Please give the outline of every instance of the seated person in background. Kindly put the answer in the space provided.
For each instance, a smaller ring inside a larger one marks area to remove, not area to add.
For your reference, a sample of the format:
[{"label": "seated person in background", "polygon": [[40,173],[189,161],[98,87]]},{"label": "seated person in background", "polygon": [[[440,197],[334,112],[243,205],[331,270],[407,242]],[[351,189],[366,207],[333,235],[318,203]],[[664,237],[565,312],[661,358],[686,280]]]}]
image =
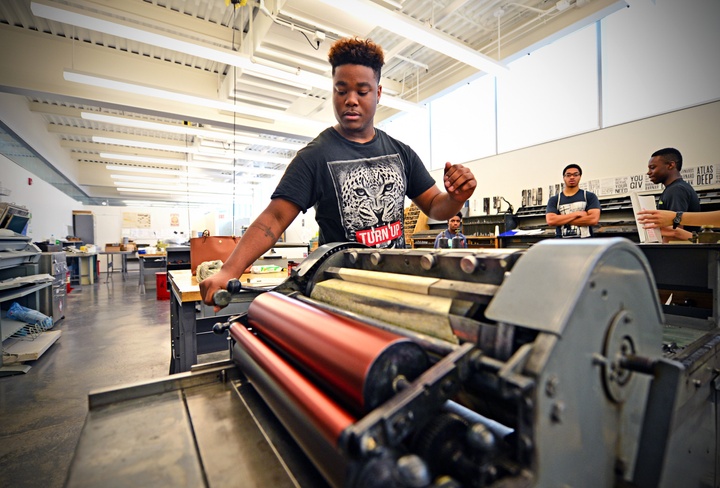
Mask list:
[{"label": "seated person in background", "polygon": [[[676,148],[664,148],[653,153],[648,163],[648,177],[655,184],[662,183],[664,188],[657,205],[658,210],[669,210],[675,212],[700,212],[700,205],[698,196],[693,187],[682,178],[680,173],[683,160],[681,153]],[[699,231],[698,227],[685,228],[681,225],[676,224],[670,226],[660,227],[664,243],[673,240],[687,240],[691,238],[693,231]]]},{"label": "seated person in background", "polygon": [[460,237],[462,240],[461,248],[467,248],[467,239],[460,231],[462,215],[460,212],[448,220],[448,228],[435,237],[434,248],[440,248],[440,240],[445,237],[448,241],[448,247],[456,247],[451,245],[453,237]]},{"label": "seated person in background", "polygon": [[556,227],[556,238],[578,238],[593,237],[592,227],[598,224],[601,211],[599,200],[594,193],[578,189],[582,173],[580,166],[576,164],[570,164],[563,169],[564,188],[559,194],[551,197],[548,201],[546,212],[546,221],[548,225]]},{"label": "seated person in background", "polygon": [[701,225],[720,227],[720,211],[700,212],[676,212],[668,210],[644,210],[638,213],[638,220],[646,228],[652,228],[675,227],[682,225],[703,226]]}]

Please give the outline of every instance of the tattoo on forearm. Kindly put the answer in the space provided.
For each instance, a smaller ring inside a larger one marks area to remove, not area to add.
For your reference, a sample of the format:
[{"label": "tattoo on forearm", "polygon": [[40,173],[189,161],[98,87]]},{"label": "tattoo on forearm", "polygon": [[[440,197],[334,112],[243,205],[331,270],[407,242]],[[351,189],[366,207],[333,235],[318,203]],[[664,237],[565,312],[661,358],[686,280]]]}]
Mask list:
[{"label": "tattoo on forearm", "polygon": [[266,225],[258,223],[253,223],[250,227],[255,227],[262,231],[265,235],[267,237],[273,240],[274,242],[277,241],[277,238],[270,227]]}]

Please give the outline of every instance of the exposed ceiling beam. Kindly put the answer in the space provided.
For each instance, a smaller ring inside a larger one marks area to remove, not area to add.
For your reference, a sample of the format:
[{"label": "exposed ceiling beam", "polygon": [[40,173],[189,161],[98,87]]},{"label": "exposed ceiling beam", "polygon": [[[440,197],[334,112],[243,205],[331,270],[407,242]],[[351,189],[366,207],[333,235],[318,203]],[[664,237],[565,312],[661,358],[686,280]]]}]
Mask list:
[{"label": "exposed ceiling beam", "polygon": [[135,55],[55,37],[32,31],[16,29],[0,24],[0,45],[13,46],[13,49],[0,49],[0,90],[42,98],[44,93],[54,100],[60,99],[117,110],[156,115],[181,120],[198,121],[226,128],[292,136],[311,138],[317,135],[317,129],[305,121],[293,123],[279,121],[265,122],[202,105],[180,104],[165,99],[139,96],[111,90],[69,82],[63,79],[63,71],[70,67],[90,70],[95,69],[135,84],[151,86],[178,86],[177,80],[183,80],[182,89],[199,97],[217,100],[218,88],[217,75],[168,63],[158,63],[154,60]]},{"label": "exposed ceiling beam", "polygon": [[348,15],[359,15],[375,21],[377,25],[426,47],[453,58],[478,70],[497,76],[503,76],[508,70],[506,66],[480,53],[467,45],[448,35],[428,25],[423,24],[403,14],[385,8],[369,0],[344,0],[340,2],[333,0],[318,0],[331,7],[340,9]]},{"label": "exposed ceiling beam", "polygon": [[[306,84],[318,89],[329,90],[333,83],[329,77],[296,67],[286,66],[270,62],[264,62],[252,56],[214,45],[207,44],[151,28],[145,24],[135,24],[125,20],[120,20],[120,13],[112,10],[90,13],[84,10],[70,6],[57,6],[47,0],[31,1],[31,9],[36,16],[116,36],[159,47],[192,55],[242,69],[246,72],[269,76],[296,84]],[[401,110],[411,110],[418,107],[412,103],[389,95],[381,98],[380,103]],[[269,30],[269,25],[261,28]]]}]

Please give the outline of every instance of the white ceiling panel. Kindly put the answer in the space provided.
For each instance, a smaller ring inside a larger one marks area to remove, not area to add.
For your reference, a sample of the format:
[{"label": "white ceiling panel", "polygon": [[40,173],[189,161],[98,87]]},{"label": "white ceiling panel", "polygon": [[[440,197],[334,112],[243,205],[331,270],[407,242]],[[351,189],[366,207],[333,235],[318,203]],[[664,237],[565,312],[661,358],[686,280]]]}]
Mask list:
[{"label": "white ceiling panel", "polygon": [[[29,110],[44,117],[48,134],[81,168],[77,181],[72,181],[92,202],[101,199],[112,204],[124,200],[107,165],[171,172],[158,178],[197,174],[217,182],[232,180],[232,176],[265,171],[256,178],[276,178],[299,148],[334,120],[330,97],[331,79],[326,54],[333,41],[345,35],[370,37],[384,47],[386,59],[383,75],[384,105],[378,109],[378,121],[393,115],[404,107],[424,102],[449,87],[480,73],[471,58],[487,60],[489,69],[504,69],[504,61],[559,34],[594,21],[599,13],[625,4],[617,0],[375,0],[322,1],[318,0],[248,0],[238,7],[222,0],[2,0],[0,8],[0,91],[26,96]],[[142,199],[175,200],[181,195],[143,195]],[[431,37],[432,42],[420,43],[406,28]],[[456,52],[470,56],[464,62]],[[12,120],[2,121],[12,130]],[[366,8],[375,15],[361,15]]]}]

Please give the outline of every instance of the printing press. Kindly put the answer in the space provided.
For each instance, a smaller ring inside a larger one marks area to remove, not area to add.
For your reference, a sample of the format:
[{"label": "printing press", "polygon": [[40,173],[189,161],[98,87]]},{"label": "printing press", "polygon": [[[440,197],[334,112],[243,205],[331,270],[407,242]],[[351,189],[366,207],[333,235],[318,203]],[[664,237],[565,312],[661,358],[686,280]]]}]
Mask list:
[{"label": "printing press", "polygon": [[[246,312],[215,328],[228,336],[231,360],[207,364],[162,380],[92,392],[88,417],[67,479],[67,486],[96,486],[111,480],[122,486],[467,487],[636,487],[718,486],[716,393],[718,332],[713,329],[679,350],[662,352],[664,320],[652,271],[638,247],[624,238],[542,241],[529,249],[379,250],[352,243],[322,245],[298,266],[284,283],[257,296]],[[218,302],[232,298],[226,293],[216,296]]]}]

